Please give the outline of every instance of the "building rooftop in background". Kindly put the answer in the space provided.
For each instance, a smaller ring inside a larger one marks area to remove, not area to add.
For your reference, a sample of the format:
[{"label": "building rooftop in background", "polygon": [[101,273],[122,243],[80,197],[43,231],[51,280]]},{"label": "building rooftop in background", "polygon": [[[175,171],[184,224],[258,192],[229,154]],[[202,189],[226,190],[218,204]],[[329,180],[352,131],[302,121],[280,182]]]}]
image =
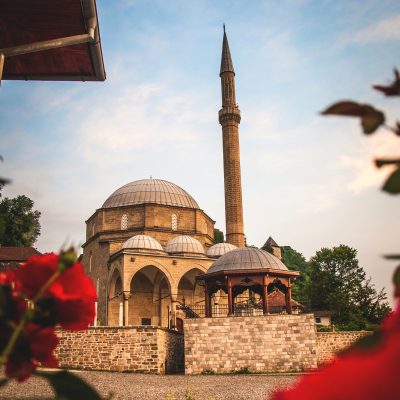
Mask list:
[{"label": "building rooftop in background", "polygon": [[0,262],[14,261],[18,261],[22,262],[33,256],[39,255],[43,254],[32,247],[0,247]]}]

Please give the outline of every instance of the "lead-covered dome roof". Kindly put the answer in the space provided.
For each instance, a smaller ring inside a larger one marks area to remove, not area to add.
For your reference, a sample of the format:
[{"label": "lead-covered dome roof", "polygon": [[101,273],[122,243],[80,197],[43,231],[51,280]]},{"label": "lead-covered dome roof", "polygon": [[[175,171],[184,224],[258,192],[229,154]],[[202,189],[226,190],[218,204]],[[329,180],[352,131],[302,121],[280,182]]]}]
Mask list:
[{"label": "lead-covered dome roof", "polygon": [[263,250],[257,248],[247,247],[245,248],[240,248],[230,251],[214,262],[208,270],[207,274],[220,271],[243,270],[251,270],[270,269],[287,271],[288,269],[283,263],[282,261],[275,256]]},{"label": "lead-covered dome roof", "polygon": [[206,253],[207,257],[217,258],[222,256],[226,254],[226,253],[235,249],[238,247],[234,245],[229,243],[217,243],[209,248]]},{"label": "lead-covered dome roof", "polygon": [[186,235],[182,235],[174,238],[169,241],[165,247],[165,251],[171,254],[189,254],[204,255],[204,249],[201,243],[196,239],[190,236]]},{"label": "lead-covered dome roof", "polygon": [[160,179],[144,179],[131,182],[118,189],[107,198],[102,207],[107,208],[148,203],[156,203],[156,204],[200,209],[197,203],[190,194],[176,184]]},{"label": "lead-covered dome roof", "polygon": [[157,252],[157,253],[161,252],[165,254],[163,249],[160,243],[155,239],[149,236],[145,235],[135,235],[127,240],[122,247],[124,249],[131,249],[136,251],[145,252]]}]

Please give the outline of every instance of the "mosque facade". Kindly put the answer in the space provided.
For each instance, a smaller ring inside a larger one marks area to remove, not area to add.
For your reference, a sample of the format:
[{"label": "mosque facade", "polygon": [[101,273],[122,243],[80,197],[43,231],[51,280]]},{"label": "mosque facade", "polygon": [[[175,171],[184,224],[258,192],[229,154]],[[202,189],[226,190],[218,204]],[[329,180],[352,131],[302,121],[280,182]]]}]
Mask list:
[{"label": "mosque facade", "polygon": [[[236,101],[235,86],[235,75],[226,33],[224,28],[220,74],[221,81],[222,107],[219,113],[219,121],[222,127],[224,172],[226,232],[226,243],[214,244],[214,220],[201,208],[192,196],[176,184],[160,179],[148,179],[133,181],[118,189],[107,198],[103,205],[86,220],[86,240],[83,246],[83,263],[87,274],[92,278],[98,292],[97,325],[149,325],[180,329],[187,314],[205,301],[205,285],[198,277],[204,275],[214,263],[232,250],[245,248],[240,163],[239,134],[238,128],[241,117]],[[259,268],[273,268],[273,265],[284,265],[274,256],[266,253],[265,260],[271,260]],[[223,290],[219,290],[213,297],[209,307],[215,307],[224,302]],[[260,260],[254,251],[247,251],[243,260],[248,265]]]}]

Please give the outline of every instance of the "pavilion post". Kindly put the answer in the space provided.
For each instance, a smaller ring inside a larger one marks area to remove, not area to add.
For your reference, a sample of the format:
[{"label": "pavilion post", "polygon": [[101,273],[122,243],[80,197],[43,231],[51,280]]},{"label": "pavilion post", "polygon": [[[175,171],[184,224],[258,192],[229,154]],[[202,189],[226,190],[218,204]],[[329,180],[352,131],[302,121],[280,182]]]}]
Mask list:
[{"label": "pavilion post", "polygon": [[205,317],[207,318],[211,318],[211,297],[209,291],[209,286],[207,282],[205,284]]},{"label": "pavilion post", "polygon": [[264,315],[268,315],[269,313],[269,309],[268,294],[268,290],[267,277],[265,274],[263,277],[263,288],[262,286],[263,292],[263,313]]},{"label": "pavilion post", "polygon": [[289,280],[287,290],[285,294],[286,302],[286,310],[288,314],[292,314],[292,306],[291,301],[292,303],[291,288],[290,282]]},{"label": "pavilion post", "polygon": [[228,303],[228,307],[229,313],[228,311],[228,316],[233,316],[234,314],[233,304],[232,285],[231,279],[229,276],[227,279]]}]

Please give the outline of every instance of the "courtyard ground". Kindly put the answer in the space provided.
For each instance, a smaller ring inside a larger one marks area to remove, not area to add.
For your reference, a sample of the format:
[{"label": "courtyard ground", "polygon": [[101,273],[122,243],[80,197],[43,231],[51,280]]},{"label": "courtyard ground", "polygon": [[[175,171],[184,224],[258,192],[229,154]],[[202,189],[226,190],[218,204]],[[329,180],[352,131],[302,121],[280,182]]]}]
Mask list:
[{"label": "courtyard ground", "polygon": [[[91,384],[105,397],[113,393],[112,400],[184,400],[185,396],[185,391],[190,390],[192,397],[186,397],[191,400],[226,400],[230,399],[241,400],[253,398],[266,400],[274,389],[289,386],[299,377],[295,375],[210,375],[191,376],[177,375],[156,375],[125,373],[95,372],[88,371],[75,371],[73,372]],[[37,378],[31,378],[27,381],[20,384],[13,382],[0,389],[0,400],[28,399],[33,397],[44,400],[52,396],[52,391],[44,380]]]}]

